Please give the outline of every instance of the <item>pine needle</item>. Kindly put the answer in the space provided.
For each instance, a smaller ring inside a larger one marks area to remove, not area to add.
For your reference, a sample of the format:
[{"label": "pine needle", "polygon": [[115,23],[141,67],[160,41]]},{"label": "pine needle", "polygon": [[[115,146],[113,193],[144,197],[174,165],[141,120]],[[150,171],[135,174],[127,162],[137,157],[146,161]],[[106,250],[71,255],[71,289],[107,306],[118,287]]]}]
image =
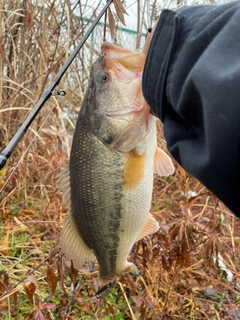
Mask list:
[{"label": "pine needle", "polygon": [[132,317],[132,320],[137,320],[129,303],[128,299],[126,295],[123,287],[121,283],[122,282],[118,282],[118,283],[123,294],[129,309],[130,313]]}]

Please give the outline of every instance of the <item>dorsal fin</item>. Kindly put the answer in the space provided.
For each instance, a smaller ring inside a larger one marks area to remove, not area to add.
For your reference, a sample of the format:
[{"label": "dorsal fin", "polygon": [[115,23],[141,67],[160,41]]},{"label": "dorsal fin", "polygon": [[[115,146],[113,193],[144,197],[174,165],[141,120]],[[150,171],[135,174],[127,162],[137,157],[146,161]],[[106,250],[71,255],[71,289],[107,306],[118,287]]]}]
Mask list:
[{"label": "dorsal fin", "polygon": [[59,189],[63,191],[63,200],[67,203],[68,209],[68,215],[64,223],[64,225],[60,235],[59,244],[61,254],[64,256],[65,261],[69,264],[73,261],[73,265],[75,269],[82,270],[86,270],[90,271],[92,269],[92,265],[94,261],[94,255],[92,250],[86,245],[81,236],[73,219],[71,212],[71,198],[70,196],[71,192],[69,170],[69,164],[58,174],[58,180],[57,184]]},{"label": "dorsal fin", "polygon": [[63,191],[62,198],[63,196],[63,200],[67,203],[69,209],[68,212],[70,212],[71,205],[70,190],[70,181],[69,168],[69,164],[67,164],[59,173],[57,177],[57,186],[59,190]]},{"label": "dorsal fin", "polygon": [[70,264],[72,259],[74,268],[78,270],[91,271],[94,260],[94,256],[93,252],[85,243],[80,235],[78,230],[73,220],[72,215],[68,215],[64,223],[64,225],[60,235],[59,245],[61,254],[63,255],[66,262]]}]

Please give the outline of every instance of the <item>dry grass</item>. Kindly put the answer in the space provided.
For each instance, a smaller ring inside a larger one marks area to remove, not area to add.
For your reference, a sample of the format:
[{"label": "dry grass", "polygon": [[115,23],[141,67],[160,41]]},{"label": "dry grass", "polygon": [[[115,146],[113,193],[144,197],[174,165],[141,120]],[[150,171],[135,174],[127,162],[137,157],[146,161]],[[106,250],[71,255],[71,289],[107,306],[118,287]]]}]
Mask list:
[{"label": "dry grass", "polygon": [[[68,92],[65,98],[51,98],[45,106],[14,153],[6,168],[0,172],[0,197],[0,318],[5,319],[162,319],[240,319],[240,263],[239,259],[240,223],[216,198],[197,181],[176,164],[176,173],[171,178],[155,178],[152,206],[152,212],[160,222],[161,228],[158,233],[137,243],[132,250],[130,257],[142,271],[142,276],[137,278],[127,275],[119,278],[116,286],[104,300],[95,298],[97,272],[90,274],[77,274],[73,267],[63,272],[61,265],[61,257],[53,254],[49,257],[49,253],[56,244],[66,215],[66,204],[62,202],[61,195],[56,188],[56,174],[68,159],[72,133],[78,109],[87,83],[88,66],[85,49],[60,84]],[[0,13],[2,22],[0,50],[0,100],[0,149],[4,148],[21,123],[65,60],[75,43],[81,36],[84,31],[81,20],[75,19],[71,12],[75,5],[79,8],[79,1],[72,1],[71,8],[66,1],[60,1],[61,8],[65,8],[63,15],[59,14],[59,1],[44,1],[49,10],[43,12],[39,6],[33,7],[33,2],[3,1]],[[221,260],[234,277],[228,281],[226,272],[220,268]],[[159,127],[159,144],[164,147],[164,141]],[[94,14],[93,9],[81,7],[81,11],[88,10]],[[196,195],[192,197],[189,191],[195,191]],[[51,116],[45,119],[52,109]]]}]

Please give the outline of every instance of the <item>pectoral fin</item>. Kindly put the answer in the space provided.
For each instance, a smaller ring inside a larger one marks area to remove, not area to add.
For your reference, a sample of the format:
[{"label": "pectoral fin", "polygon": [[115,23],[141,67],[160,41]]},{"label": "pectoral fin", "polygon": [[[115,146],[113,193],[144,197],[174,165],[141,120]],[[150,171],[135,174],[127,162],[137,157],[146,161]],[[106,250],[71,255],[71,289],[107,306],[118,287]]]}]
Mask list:
[{"label": "pectoral fin", "polygon": [[144,237],[153,233],[157,232],[159,229],[159,224],[151,214],[149,212],[149,214],[148,218],[139,235],[136,241],[138,241]]},{"label": "pectoral fin", "polygon": [[154,173],[158,174],[160,176],[168,176],[173,174],[175,170],[171,159],[163,150],[158,147],[157,147],[154,158]]},{"label": "pectoral fin", "polygon": [[143,176],[144,176],[145,158],[145,154],[139,155],[133,151],[129,152],[129,156],[124,169],[123,178],[124,187],[128,189],[132,189],[137,187],[142,180]]}]

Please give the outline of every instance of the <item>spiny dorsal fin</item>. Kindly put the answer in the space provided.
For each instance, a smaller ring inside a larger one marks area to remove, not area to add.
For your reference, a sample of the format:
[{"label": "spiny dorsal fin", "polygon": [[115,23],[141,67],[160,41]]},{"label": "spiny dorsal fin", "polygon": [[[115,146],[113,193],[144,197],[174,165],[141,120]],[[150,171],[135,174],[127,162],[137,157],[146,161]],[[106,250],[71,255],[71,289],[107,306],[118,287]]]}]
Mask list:
[{"label": "spiny dorsal fin", "polygon": [[69,168],[69,164],[67,164],[60,172],[57,177],[57,186],[59,190],[63,191],[63,196],[62,194],[63,199],[67,204],[69,209],[68,211],[70,212],[71,205],[70,194],[70,181]]},{"label": "spiny dorsal fin", "polygon": [[154,158],[154,173],[158,174],[160,176],[168,176],[173,174],[175,170],[171,159],[163,150],[158,147],[157,147]]},{"label": "spiny dorsal fin", "polygon": [[158,231],[159,229],[159,224],[155,219],[152,214],[149,213],[148,218],[139,235],[136,241],[138,241],[144,237],[148,235],[152,234]]}]

